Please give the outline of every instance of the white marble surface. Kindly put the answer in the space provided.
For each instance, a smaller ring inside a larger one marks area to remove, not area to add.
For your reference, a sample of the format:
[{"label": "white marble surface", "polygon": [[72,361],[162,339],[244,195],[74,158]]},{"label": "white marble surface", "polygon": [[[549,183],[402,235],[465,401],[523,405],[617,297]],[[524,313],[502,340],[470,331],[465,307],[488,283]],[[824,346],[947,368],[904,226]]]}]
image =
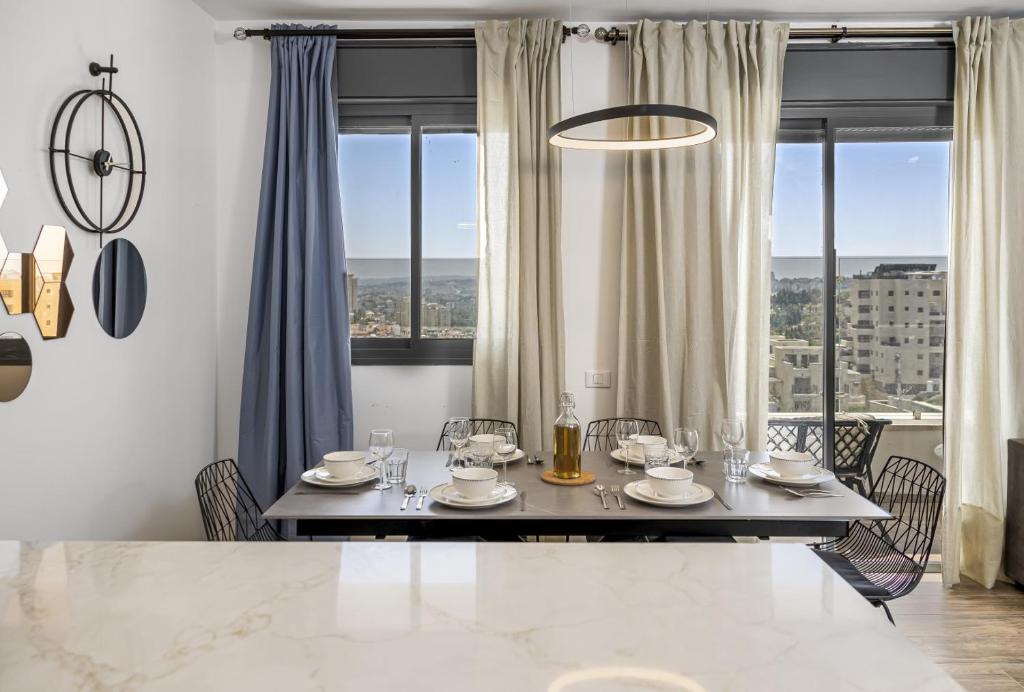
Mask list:
[{"label": "white marble surface", "polygon": [[703,690],[943,690],[960,688],[808,550],[799,545],[649,544],[296,543],[292,544],[128,543],[0,543],[0,690],[289,690],[569,690],[654,689]]}]

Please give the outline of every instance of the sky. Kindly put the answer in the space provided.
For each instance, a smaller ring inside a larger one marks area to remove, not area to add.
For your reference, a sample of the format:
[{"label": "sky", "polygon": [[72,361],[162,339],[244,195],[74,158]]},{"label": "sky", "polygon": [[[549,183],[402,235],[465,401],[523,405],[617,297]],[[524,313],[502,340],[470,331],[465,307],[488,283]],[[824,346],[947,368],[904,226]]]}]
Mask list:
[{"label": "sky", "polygon": [[[950,146],[948,142],[886,142],[882,143],[837,143],[835,168],[836,250],[840,256],[925,256],[946,255],[948,251],[948,183]],[[773,256],[821,256],[822,212],[821,187],[823,145],[810,143],[777,145],[773,219]]]},{"label": "sky", "polygon": [[[840,143],[836,145],[836,248],[840,256],[925,256],[948,254],[948,188],[949,144],[945,142],[888,142],[884,143]],[[392,258],[409,256],[410,136],[406,134],[347,134],[340,137],[339,162],[347,254],[352,258]],[[430,258],[471,258],[476,256],[475,135],[462,133],[426,133],[423,144],[423,256]],[[822,255],[821,144],[779,144],[777,153],[773,229],[773,257]]]},{"label": "sky", "polygon": [[[353,258],[387,258],[410,257],[410,135],[405,134],[344,134],[340,137],[339,158],[342,204],[347,256]],[[476,258],[476,135],[463,133],[424,133],[422,154],[423,254],[424,258]]]}]

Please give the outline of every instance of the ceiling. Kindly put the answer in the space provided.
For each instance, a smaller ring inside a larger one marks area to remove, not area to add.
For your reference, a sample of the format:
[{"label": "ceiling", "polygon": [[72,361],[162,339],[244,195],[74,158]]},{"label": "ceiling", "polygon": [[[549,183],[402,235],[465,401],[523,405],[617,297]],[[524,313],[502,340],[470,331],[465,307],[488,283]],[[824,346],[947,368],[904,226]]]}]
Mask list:
[{"label": "ceiling", "polygon": [[643,17],[670,19],[702,18],[709,15],[713,18],[765,18],[818,23],[907,22],[930,22],[947,20],[968,15],[1020,15],[1022,11],[1020,0],[982,0],[981,4],[966,0],[549,0],[347,0],[192,0],[216,20],[339,20],[400,22],[405,21],[469,21],[486,18],[531,17],[549,16],[565,19],[581,18],[590,21],[622,21]]}]

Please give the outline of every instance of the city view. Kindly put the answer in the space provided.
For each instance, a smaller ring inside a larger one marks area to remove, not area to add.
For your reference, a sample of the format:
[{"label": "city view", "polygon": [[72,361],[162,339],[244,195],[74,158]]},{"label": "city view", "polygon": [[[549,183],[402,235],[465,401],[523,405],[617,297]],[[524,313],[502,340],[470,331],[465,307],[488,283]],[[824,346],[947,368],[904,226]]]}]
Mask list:
[{"label": "city view", "polygon": [[[352,337],[409,337],[411,320],[411,285],[408,259],[378,259],[348,259],[348,297]],[[475,334],[477,285],[475,259],[460,258],[438,259],[425,258],[422,262],[423,273],[422,282],[421,335],[426,338],[473,338]]]},{"label": "city view", "polygon": [[[838,411],[884,413],[910,412],[940,413],[942,409],[942,373],[945,320],[946,259],[942,257],[842,257],[838,263],[836,323],[836,402]],[[770,412],[821,412],[823,385],[823,288],[821,258],[773,258],[770,330]]]},{"label": "city view", "polygon": [[891,128],[837,130],[834,184],[834,248],[837,258],[834,373],[823,373],[824,316],[823,145],[819,142],[780,143],[777,147],[773,216],[769,368],[769,411],[779,413],[822,412],[824,376],[835,377],[836,412],[928,415],[942,412],[948,232],[949,133],[938,128],[925,133]]}]

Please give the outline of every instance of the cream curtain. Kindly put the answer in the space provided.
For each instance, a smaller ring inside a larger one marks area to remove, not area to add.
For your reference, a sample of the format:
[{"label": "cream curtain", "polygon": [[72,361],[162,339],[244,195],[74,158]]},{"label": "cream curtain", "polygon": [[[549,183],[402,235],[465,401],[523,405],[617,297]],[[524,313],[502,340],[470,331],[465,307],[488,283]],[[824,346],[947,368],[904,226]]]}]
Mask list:
[{"label": "cream curtain", "polygon": [[[627,164],[621,258],[618,388],[617,413],[658,419],[667,433],[686,416],[702,414],[702,438],[714,444],[718,422],[728,414],[745,414],[748,447],[763,448],[767,422],[770,226],[776,131],[780,115],[783,66],[789,25],[763,22],[656,23],[643,19],[630,37],[629,99],[634,103],[665,103],[687,105],[710,113],[718,120],[718,138],[712,143],[683,149],[630,153]],[[650,126],[667,134],[664,123]]]},{"label": "cream curtain", "polygon": [[481,22],[476,29],[478,88],[478,188],[479,219],[478,310],[473,369],[473,414],[478,417],[508,418],[518,423],[522,449],[537,450],[551,447],[548,431],[555,418],[559,393],[563,385],[564,355],[560,254],[560,162],[558,150],[547,143],[547,128],[560,119],[560,74],[561,22],[553,20],[523,20]]},{"label": "cream curtain", "polygon": [[955,24],[956,64],[951,233],[947,318],[945,436],[944,452],[948,485],[942,550],[944,582],[957,584],[961,574],[991,588],[1000,572],[1003,545],[1007,468],[1007,439],[1024,435],[1024,271],[1020,268],[1024,252],[1024,20],[980,18],[968,18]]}]

